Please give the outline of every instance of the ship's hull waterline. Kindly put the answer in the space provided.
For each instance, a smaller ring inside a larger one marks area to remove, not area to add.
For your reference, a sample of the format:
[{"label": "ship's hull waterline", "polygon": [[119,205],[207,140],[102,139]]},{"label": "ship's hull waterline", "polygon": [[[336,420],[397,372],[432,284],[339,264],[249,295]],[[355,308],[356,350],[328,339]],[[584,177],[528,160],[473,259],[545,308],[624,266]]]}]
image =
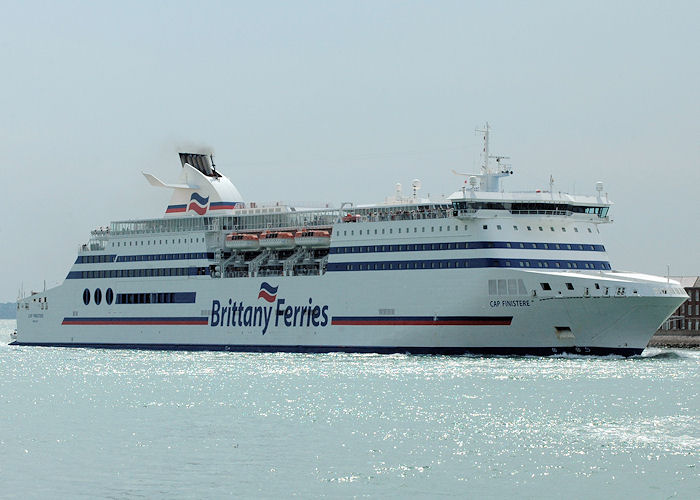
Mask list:
[{"label": "ship's hull waterline", "polygon": [[[41,310],[41,302],[18,312],[22,335],[16,345],[153,349],[309,352],[355,352],[434,354],[553,355],[567,353],[586,355],[633,355],[641,353],[654,331],[683,300],[676,296],[653,295],[659,284],[634,283],[635,294],[621,296],[589,292],[583,297],[584,288],[594,289],[595,274],[576,276],[514,271],[449,270],[428,272],[433,276],[409,276],[399,282],[394,273],[329,273],[324,276],[267,277],[225,280],[203,277],[156,283],[147,280],[123,283],[92,280],[91,291],[113,287],[152,293],[186,290],[195,294],[193,304],[92,304],[75,317],[64,314],[75,306],[67,298],[81,295],[81,284],[68,282],[44,299],[52,307]],[[522,279],[528,294],[509,296],[488,296],[488,280],[493,279]],[[532,293],[543,279],[558,291],[560,282],[575,283],[570,293]],[[265,294],[263,284],[276,289],[275,295]]]}]

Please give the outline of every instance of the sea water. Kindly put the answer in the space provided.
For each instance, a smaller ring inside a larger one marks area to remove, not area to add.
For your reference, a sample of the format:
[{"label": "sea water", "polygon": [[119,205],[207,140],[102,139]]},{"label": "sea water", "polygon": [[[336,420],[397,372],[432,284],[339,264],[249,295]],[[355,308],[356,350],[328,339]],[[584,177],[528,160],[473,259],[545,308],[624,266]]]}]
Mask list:
[{"label": "sea water", "polygon": [[642,498],[700,498],[700,352],[689,350],[649,350],[638,358],[539,357],[501,357],[191,352],[14,347],[7,345],[15,321],[2,321],[0,331],[0,498],[173,498],[367,496],[385,497]]}]

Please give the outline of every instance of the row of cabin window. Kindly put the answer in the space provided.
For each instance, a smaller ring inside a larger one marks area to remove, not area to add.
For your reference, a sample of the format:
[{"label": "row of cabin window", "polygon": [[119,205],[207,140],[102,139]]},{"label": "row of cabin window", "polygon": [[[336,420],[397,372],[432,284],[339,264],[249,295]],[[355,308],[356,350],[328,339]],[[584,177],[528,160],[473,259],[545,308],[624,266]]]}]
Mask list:
[{"label": "row of cabin window", "polygon": [[[146,245],[151,245],[176,244],[174,237],[170,243],[168,239],[163,240],[142,240],[136,241],[130,240],[128,246],[140,246],[144,246],[144,241],[146,242]],[[177,244],[188,243],[187,238],[177,238]],[[189,243],[200,243],[200,238],[189,238]],[[116,241],[116,247],[120,247],[122,242]],[[111,242],[111,246],[115,248],[115,242]],[[201,238],[201,242],[204,243],[204,238]],[[127,246],[126,242],[123,242],[125,247]]]},{"label": "row of cabin window", "polygon": [[196,253],[184,253],[162,254],[131,255],[122,255],[117,258],[117,262],[127,262],[150,261],[173,260],[178,260],[214,258],[214,253],[209,253],[200,252]]},{"label": "row of cabin window", "polygon": [[[380,233],[378,228],[373,230],[373,235],[383,234],[387,234],[385,228],[382,228]],[[364,232],[365,235],[372,235],[371,230],[367,228]],[[445,227],[447,232],[451,231],[452,225],[446,225]],[[397,234],[402,234],[402,227],[397,227]],[[502,225],[498,224],[496,226],[496,230],[503,230]],[[532,226],[526,226],[526,231],[533,231]],[[518,231],[520,226],[514,225],[513,226],[514,231]],[[459,231],[459,226],[454,224],[454,231]],[[435,226],[430,226],[430,232],[435,232]],[[443,226],[438,226],[438,232],[443,232]],[[418,228],[413,226],[413,233],[418,233]],[[393,228],[388,228],[388,234],[393,234]],[[405,231],[406,234],[410,233],[411,228],[407,227]],[[483,225],[482,227],[483,231],[488,229],[488,225]],[[539,231],[544,231],[544,226],[538,226]],[[344,230],[343,235],[348,237],[348,230]],[[425,225],[421,229],[422,234],[426,232]],[[561,227],[561,232],[566,232],[566,227]],[[578,227],[574,227],[574,232],[578,233],[579,231]],[[464,225],[464,231],[468,231],[468,225]],[[550,229],[553,233],[556,229],[551,225]],[[589,226],[586,230],[592,234],[592,230]],[[350,230],[350,236],[354,236],[354,230]],[[359,230],[359,235],[363,235],[363,230]]]},{"label": "row of cabin window", "polygon": [[79,256],[76,260],[76,264],[102,263],[121,262],[154,261],[167,260],[178,260],[214,258],[214,253],[209,253],[199,252],[197,253],[185,253],[163,254],[139,255],[124,255],[120,256],[114,255],[93,255]]},{"label": "row of cabin window", "polygon": [[194,302],[195,293],[184,293],[162,292],[155,293],[121,293],[117,294],[116,304],[166,304],[175,303]]},{"label": "row of cabin window", "polygon": [[499,267],[544,268],[567,269],[591,269],[608,270],[612,268],[608,262],[588,262],[525,260],[485,259],[453,259],[451,260],[429,261],[372,262],[366,263],[336,263],[328,265],[328,271],[353,271],[431,269],[468,268]]},{"label": "row of cabin window", "polygon": [[514,248],[527,249],[596,251],[605,252],[604,245],[556,243],[507,242],[454,242],[452,243],[436,243],[414,244],[386,245],[372,245],[358,246],[336,247],[330,249],[330,254],[361,253],[390,252],[415,251],[426,251],[462,249],[507,248]]},{"label": "row of cabin window", "polygon": [[457,210],[477,210],[481,209],[498,210],[507,210],[516,213],[528,212],[535,213],[567,212],[597,215],[600,217],[606,217],[610,207],[589,207],[558,203],[507,203],[507,204],[496,202],[453,202],[453,208]]},{"label": "row of cabin window", "polygon": [[[114,298],[114,294],[112,288],[108,288],[105,293],[105,300],[108,305],[112,304]],[[100,288],[96,288],[94,292],[93,300],[96,305],[100,305],[102,298],[102,293]],[[87,305],[90,303],[91,296],[89,288],[85,288],[82,296],[84,304]]]},{"label": "row of cabin window", "polygon": [[[543,282],[539,284],[543,291],[552,291],[551,285],[547,282]],[[572,291],[575,289],[573,284],[569,282],[566,282],[565,285],[568,290]],[[618,295],[624,295],[625,291],[625,288],[617,288]],[[597,291],[601,289],[600,283],[594,283],[594,287]],[[605,288],[605,294],[608,295],[608,288]],[[588,292],[588,287],[584,289]]]},{"label": "row of cabin window", "polygon": [[85,255],[83,256],[79,256],[76,260],[76,264],[89,263],[107,263],[114,262],[118,255]]},{"label": "row of cabin window", "polygon": [[198,275],[207,275],[210,270],[206,267],[187,267],[183,268],[167,268],[145,269],[112,270],[90,271],[85,271],[77,272],[77,275],[73,273],[69,273],[69,278],[80,278],[84,279],[103,278],[145,277],[189,276]]},{"label": "row of cabin window", "polygon": [[[116,304],[145,304],[168,303],[195,303],[195,292],[158,292],[156,293],[121,293],[116,295]],[[92,296],[95,305],[100,305],[102,300],[102,292],[100,288],[96,288]],[[105,300],[108,305],[111,305],[114,299],[114,294],[112,289],[108,288],[105,293]],[[85,305],[89,305],[91,298],[91,294],[89,289],[85,287],[82,297]]]}]

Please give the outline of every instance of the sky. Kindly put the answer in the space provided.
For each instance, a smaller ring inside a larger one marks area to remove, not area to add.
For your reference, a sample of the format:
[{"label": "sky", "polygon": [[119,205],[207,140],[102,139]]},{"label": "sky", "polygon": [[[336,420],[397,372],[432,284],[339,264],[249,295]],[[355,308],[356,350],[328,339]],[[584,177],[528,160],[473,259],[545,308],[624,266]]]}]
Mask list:
[{"label": "sky", "polygon": [[546,189],[551,174],[557,190],[593,195],[598,180],[615,203],[611,213],[614,222],[600,228],[614,268],[657,274],[700,275],[700,2],[694,1],[301,1],[179,1],[47,2],[0,0],[3,21],[0,35],[0,190],[6,215],[0,221],[0,301],[15,301],[20,288],[38,290],[61,283],[91,230],[115,220],[161,217],[170,193],[150,186],[140,172],[150,172],[167,182],[176,180],[180,170],[178,150],[212,150],[219,170],[229,176],[247,201],[378,202],[393,194],[395,183],[421,179],[423,196],[450,195],[464,181],[450,172],[477,169],[480,146],[475,129],[488,121],[492,128],[492,152],[510,156],[515,175],[502,184],[508,190]]}]

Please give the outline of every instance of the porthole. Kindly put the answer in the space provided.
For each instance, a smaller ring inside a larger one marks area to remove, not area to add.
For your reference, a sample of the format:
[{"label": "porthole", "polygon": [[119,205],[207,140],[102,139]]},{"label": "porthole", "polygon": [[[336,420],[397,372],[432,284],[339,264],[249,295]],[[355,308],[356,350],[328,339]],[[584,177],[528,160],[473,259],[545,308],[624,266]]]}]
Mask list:
[{"label": "porthole", "polygon": [[83,293],[83,301],[85,305],[88,305],[90,301],[90,293],[89,289],[86,288]]},{"label": "porthole", "polygon": [[94,294],[94,301],[96,305],[99,305],[101,303],[102,295],[101,290],[98,288],[96,288]]},{"label": "porthole", "polygon": [[109,287],[106,291],[105,295],[105,299],[108,305],[111,305],[113,301],[114,297],[113,290],[110,288]]}]

